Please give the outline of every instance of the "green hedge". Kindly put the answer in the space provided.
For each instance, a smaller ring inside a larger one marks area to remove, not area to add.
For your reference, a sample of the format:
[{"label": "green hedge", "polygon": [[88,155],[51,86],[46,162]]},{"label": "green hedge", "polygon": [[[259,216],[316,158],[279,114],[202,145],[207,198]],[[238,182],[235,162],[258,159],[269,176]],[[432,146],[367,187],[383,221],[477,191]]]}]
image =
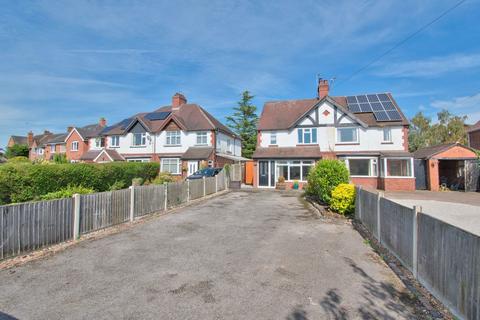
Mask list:
[{"label": "green hedge", "polygon": [[0,204],[4,204],[27,201],[38,199],[47,193],[56,192],[69,186],[81,186],[86,188],[90,188],[98,192],[107,191],[115,184],[124,183],[125,186],[130,186],[133,178],[141,178],[145,181],[153,180],[158,175],[159,169],[159,163],[152,162],[150,163],[118,162],[117,163],[99,164],[57,164],[43,165],[21,164],[5,164],[0,167]]}]

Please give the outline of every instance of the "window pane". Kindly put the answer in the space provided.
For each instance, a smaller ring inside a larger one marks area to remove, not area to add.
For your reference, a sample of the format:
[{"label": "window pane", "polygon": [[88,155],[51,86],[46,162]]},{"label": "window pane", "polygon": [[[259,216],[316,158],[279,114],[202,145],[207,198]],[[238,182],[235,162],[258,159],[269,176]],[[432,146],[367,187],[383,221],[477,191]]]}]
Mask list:
[{"label": "window pane", "polygon": [[309,129],[305,129],[304,134],[304,143],[307,144],[311,143],[311,134]]},{"label": "window pane", "polygon": [[270,144],[277,144],[277,138],[276,133],[271,133],[270,139],[271,138]]},{"label": "window pane", "polygon": [[339,142],[356,142],[357,140],[357,132],[356,128],[340,128],[342,129],[338,129],[338,134]]},{"label": "window pane", "polygon": [[408,159],[387,159],[387,172],[388,176],[400,176],[404,177],[407,176],[411,176],[410,160]]},{"label": "window pane", "polygon": [[277,179],[282,176],[283,178],[284,176],[285,180],[288,180],[288,166],[277,166]]},{"label": "window pane", "polygon": [[303,143],[303,131],[302,129],[298,129],[298,142],[299,144]]},{"label": "window pane", "polygon": [[297,166],[294,166],[290,167],[290,176],[289,180],[300,180],[300,173],[301,167]]},{"label": "window pane", "polygon": [[348,159],[349,162],[350,174],[356,176],[369,176],[370,174],[370,159]]},{"label": "window pane", "polygon": [[305,166],[306,165],[302,166],[302,180],[306,181],[308,176],[308,174],[312,166],[307,166],[309,165]]},{"label": "window pane", "polygon": [[391,141],[391,129],[389,128],[384,128],[383,131],[383,140],[389,142]]},{"label": "window pane", "polygon": [[317,130],[316,128],[312,128],[312,143],[317,143]]}]

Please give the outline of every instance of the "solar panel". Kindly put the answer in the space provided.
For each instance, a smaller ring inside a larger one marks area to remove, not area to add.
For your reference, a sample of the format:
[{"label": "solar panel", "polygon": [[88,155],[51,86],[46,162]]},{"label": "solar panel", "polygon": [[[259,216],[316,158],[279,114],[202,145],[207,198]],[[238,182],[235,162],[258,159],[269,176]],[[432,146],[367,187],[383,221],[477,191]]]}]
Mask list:
[{"label": "solar panel", "polygon": [[346,98],[347,100],[347,102],[350,106],[350,104],[357,103],[357,100],[355,96],[347,96]]},{"label": "solar panel", "polygon": [[375,111],[383,111],[384,109],[381,103],[377,102],[373,102],[372,104],[371,102],[372,110]]},{"label": "solar panel", "polygon": [[154,112],[146,115],[145,118],[152,121],[157,120],[163,120],[167,118],[169,116],[170,112]]},{"label": "solar panel", "polygon": [[360,105],[356,103],[352,104],[349,104],[349,110],[354,113],[359,113],[361,112]]},{"label": "solar panel", "polygon": [[382,102],[382,104],[386,111],[387,110],[396,110],[396,109],[392,102]]},{"label": "solar panel", "polygon": [[389,102],[390,100],[389,96],[388,95],[383,93],[384,94],[378,94],[378,97],[382,102],[385,101]]},{"label": "solar panel", "polygon": [[360,96],[356,96],[359,103],[368,103],[368,100],[366,96],[364,95],[358,95]]},{"label": "solar panel", "polygon": [[367,95],[368,100],[371,102],[378,102],[379,100],[376,94],[369,94],[371,95]]},{"label": "solar panel", "polygon": [[124,129],[131,123],[132,119],[130,118],[129,118],[122,120],[118,125],[122,128],[120,129]]},{"label": "solar panel", "polygon": [[374,115],[378,122],[379,121],[388,121],[390,120],[386,112],[384,111],[377,111],[373,113],[375,114]]},{"label": "solar panel", "polygon": [[387,115],[389,116],[390,120],[395,121],[397,121],[402,119],[401,116],[398,111],[394,110],[396,111],[386,111]]},{"label": "solar panel", "polygon": [[360,106],[362,112],[372,112],[372,108],[370,104],[368,103],[361,103]]}]

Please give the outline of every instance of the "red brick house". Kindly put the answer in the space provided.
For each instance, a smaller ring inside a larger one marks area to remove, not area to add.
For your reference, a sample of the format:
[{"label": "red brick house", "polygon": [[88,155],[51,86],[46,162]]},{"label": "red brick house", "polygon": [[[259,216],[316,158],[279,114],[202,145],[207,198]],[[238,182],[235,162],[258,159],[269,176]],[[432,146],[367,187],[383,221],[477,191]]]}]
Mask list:
[{"label": "red brick house", "polygon": [[480,150],[480,121],[477,122],[477,123],[471,126],[467,129],[468,141],[468,145],[472,148],[477,149],[475,150]]},{"label": "red brick house", "polygon": [[266,102],[258,123],[258,135],[257,148],[253,156],[254,161],[254,186],[266,188],[274,188],[279,177],[284,177],[289,185],[298,180],[301,187],[305,182],[309,170],[319,159],[336,158],[344,161],[350,172],[352,183],[387,190],[415,190],[415,183],[412,154],[408,153],[408,133],[409,123],[390,93],[378,93],[353,96],[329,96],[329,82],[321,79],[318,84],[317,97],[308,99]]},{"label": "red brick house", "polygon": [[93,124],[82,127],[69,127],[67,136],[65,139],[66,153],[67,159],[71,162],[78,162],[82,161],[82,156],[91,150],[100,150],[105,147],[105,139],[101,136],[101,132],[106,128],[106,120],[103,118],[101,118],[98,124]]}]

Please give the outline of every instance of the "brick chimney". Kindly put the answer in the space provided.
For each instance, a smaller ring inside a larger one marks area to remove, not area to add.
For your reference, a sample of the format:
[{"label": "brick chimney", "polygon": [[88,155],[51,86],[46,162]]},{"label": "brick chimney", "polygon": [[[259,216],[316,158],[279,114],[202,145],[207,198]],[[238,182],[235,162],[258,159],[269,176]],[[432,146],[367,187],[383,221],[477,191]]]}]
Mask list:
[{"label": "brick chimney", "polygon": [[105,118],[103,117],[101,117],[99,121],[99,126],[104,127],[106,126],[107,122]]},{"label": "brick chimney", "polygon": [[45,129],[43,134],[46,135],[51,135],[52,133],[50,131],[46,130]]},{"label": "brick chimney", "polygon": [[27,142],[30,147],[33,143],[33,138],[34,136],[32,131],[30,131],[29,133],[28,131],[27,138]]},{"label": "brick chimney", "polygon": [[328,80],[324,79],[319,79],[318,84],[318,99],[322,99],[328,95],[329,91],[329,84]]},{"label": "brick chimney", "polygon": [[182,105],[187,103],[187,99],[186,98],[183,94],[179,93],[176,93],[172,98],[172,111],[178,111]]},{"label": "brick chimney", "polygon": [[72,126],[68,126],[67,129],[67,133],[70,133],[72,131],[74,127]]}]

